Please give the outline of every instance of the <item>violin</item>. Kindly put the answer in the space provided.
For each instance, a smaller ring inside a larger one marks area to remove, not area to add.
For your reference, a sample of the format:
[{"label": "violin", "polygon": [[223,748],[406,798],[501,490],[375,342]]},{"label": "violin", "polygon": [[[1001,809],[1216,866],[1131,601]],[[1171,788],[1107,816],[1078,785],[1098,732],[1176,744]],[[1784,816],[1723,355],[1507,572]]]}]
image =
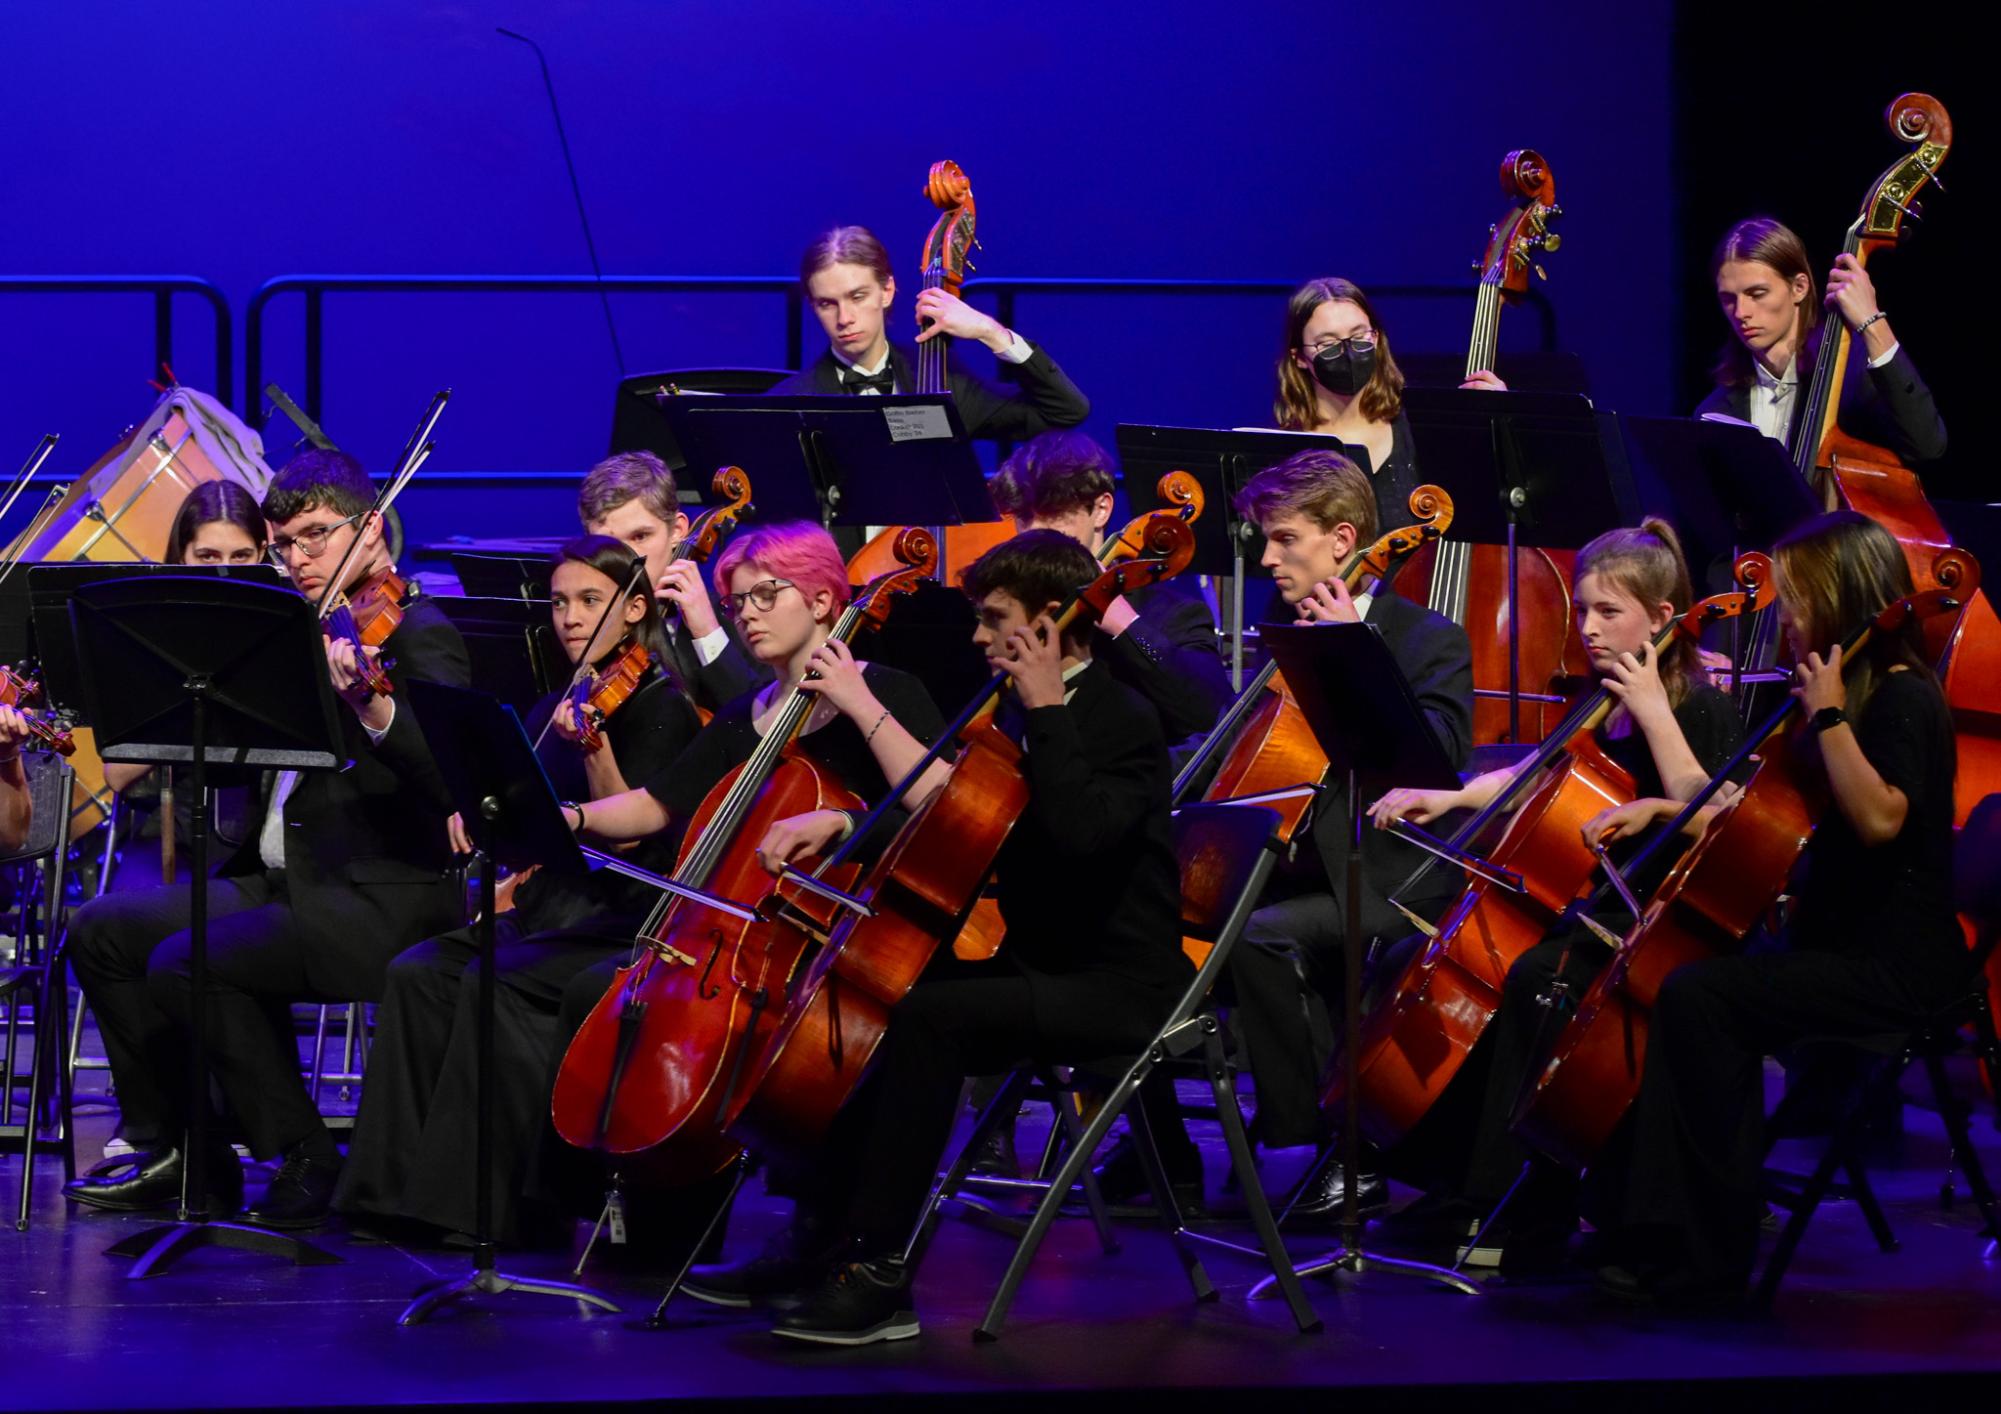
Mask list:
[{"label": "violin", "polygon": [[[1523,547],[1516,554],[1517,582],[1511,585],[1506,546],[1440,540],[1432,550],[1414,555],[1398,577],[1399,592],[1467,628],[1471,643],[1474,689],[1473,744],[1539,742],[1563,714],[1562,682],[1589,678],[1589,662],[1577,633],[1569,580],[1575,556],[1571,551]],[[1561,239],[1548,225],[1563,212],[1554,202],[1554,176],[1539,152],[1519,148],[1503,157],[1500,183],[1512,206],[1493,228],[1479,268],[1478,295],[1465,372],[1467,378],[1494,369],[1501,312],[1526,294],[1530,272],[1547,279],[1534,253],[1556,251]]]},{"label": "violin", "polygon": [[[343,588],[364,544],[364,534],[358,530],[329,579],[316,607],[326,637],[351,645],[358,679],[374,696],[390,696],[394,690],[389,674],[395,662],[366,652],[369,648],[380,649],[400,625],[404,609],[416,596],[416,588],[390,565],[350,589]],[[435,394],[399,460],[398,470],[358,522],[362,528],[385,514],[435,448],[429,438],[452,392],[448,388]]]},{"label": "violin", "polygon": [[[1430,856],[1397,891],[1407,897],[1441,858],[1470,865],[1473,877],[1434,927],[1404,910],[1429,935],[1427,944],[1402,970],[1387,1001],[1370,1016],[1361,1036],[1345,1042],[1360,1047],[1355,1074],[1364,1133],[1380,1144],[1395,1143],[1423,1117],[1461,1066],[1498,1008],[1506,972],[1579,896],[1599,866],[1599,853],[1583,841],[1583,827],[1605,808],[1634,799],[1632,777],[1598,747],[1594,731],[1614,709],[1612,694],[1601,682],[1515,772],[1504,789],[1441,848],[1403,828]],[[1771,561],[1763,554],[1746,554],[1734,566],[1739,590],[1705,599],[1653,636],[1656,655],[1678,636],[1698,642],[1706,627],[1762,608],[1772,600]],[[1332,1105],[1345,1097],[1345,1067],[1334,1065],[1322,1102]],[[1505,817],[1507,826],[1484,858],[1468,851]]]},{"label": "violin", "polygon": [[[910,816],[856,891],[870,911],[846,913],[818,947],[803,947],[785,988],[785,1011],[723,1114],[726,1133],[747,1147],[798,1150],[817,1140],[858,1085],[899,1003],[983,892],[1000,851],[1030,799],[1018,743],[995,724],[995,710],[1008,679],[1004,673],[995,676],[853,834],[840,860],[955,740],[959,749],[946,782]],[[1117,559],[1062,607],[1057,617],[1058,632],[1083,618],[1099,618],[1116,598],[1184,570],[1194,557],[1194,535],[1189,522],[1170,513],[1152,516],[1141,555]],[[774,913],[811,918],[796,884],[780,883]]]},{"label": "violin", "polygon": [[603,669],[587,669],[572,686],[569,697],[578,731],[576,746],[586,755],[595,753],[604,746],[603,727],[612,714],[636,693],[651,671],[653,660],[647,645],[636,640],[629,643]]},{"label": "violin", "polygon": [[[1735,950],[1775,903],[1828,804],[1824,772],[1802,762],[1795,748],[1799,701],[1790,698],[1713,778],[1715,783],[1654,836],[1648,851],[1675,837],[1719,785],[1750,760],[1759,763],[1742,793],[1720,811],[1664,881],[1566,1023],[1515,1120],[1515,1132],[1526,1141],[1557,1160],[1580,1168],[1592,1161],[1638,1094],[1652,1009],[1665,977],[1685,963]],[[1929,568],[1935,587],[1890,604],[1843,643],[1844,661],[1852,661],[1874,634],[1895,632],[1908,622],[1956,613],[1979,588],[1979,566],[1962,550],[1943,551]]]},{"label": "violin", "polygon": [[[941,211],[927,234],[919,260],[923,290],[938,288],[957,296],[962,288],[971,250],[976,244],[976,206],[968,177],[956,162],[947,159],[931,165],[925,189],[927,197]],[[1014,525],[1004,520],[970,520],[961,525],[930,527],[940,549],[939,580],[956,584],[959,572],[986,551],[1014,536]],[[947,394],[947,337],[940,335],[917,345],[916,394]],[[871,539],[850,563],[851,576],[861,583],[893,567],[891,551],[901,527],[888,527]]]},{"label": "violin", "polygon": [[[1206,801],[1258,800],[1280,814],[1280,841],[1289,844],[1305,825],[1314,797],[1298,787],[1319,785],[1330,764],[1273,660],[1268,660],[1225,713],[1175,779],[1172,796],[1177,806],[1187,799],[1217,756],[1227,751],[1201,798]],[[1454,518],[1452,499],[1442,488],[1428,484],[1414,489],[1408,503],[1416,522],[1384,534],[1370,546],[1354,554],[1339,576],[1352,594],[1370,577],[1387,581],[1400,563],[1425,547],[1437,543]]]},{"label": "violin", "polygon": [[0,705],[17,707],[32,736],[47,748],[66,758],[75,754],[76,745],[70,732],[44,711],[29,709],[26,705],[40,695],[41,687],[39,683],[20,674],[10,667],[0,666]]},{"label": "violin", "polygon": [[[792,926],[744,920],[690,900],[666,896],[640,931],[641,952],[616,978],[572,1041],[561,1063],[551,1101],[553,1125],[567,1143],[611,1156],[628,1173],[636,1170],[661,1183],[687,1183],[719,1171],[737,1152],[721,1135],[718,1108],[747,1051],[770,1031],[775,990],[792,969],[805,939]],[[672,880],[747,906],[760,902],[776,885],[753,851],[773,822],[815,810],[860,808],[861,802],[796,746],[818,698],[796,687],[784,698],[752,756],[713,788],[690,822]],[[937,547],[926,530],[914,526],[898,537],[902,567],[873,581],[843,610],[828,636],[850,642],[864,627],[886,622],[893,604],[936,570]],[[851,881],[857,871],[844,867],[826,871],[836,884]]]}]

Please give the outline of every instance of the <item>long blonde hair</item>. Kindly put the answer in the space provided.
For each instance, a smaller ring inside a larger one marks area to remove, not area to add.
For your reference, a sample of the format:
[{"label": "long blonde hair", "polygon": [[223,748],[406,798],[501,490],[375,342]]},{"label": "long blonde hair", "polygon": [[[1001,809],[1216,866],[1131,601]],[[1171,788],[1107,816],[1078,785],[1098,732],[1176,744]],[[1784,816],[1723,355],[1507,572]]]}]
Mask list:
[{"label": "long blonde hair", "polygon": [[[1893,603],[1914,593],[1908,561],[1900,544],[1881,524],[1857,512],[1844,510],[1824,514],[1789,531],[1773,546],[1774,586],[1806,640],[1823,654],[1849,637]],[[1936,687],[1937,680],[1925,655],[1921,623],[1911,620],[1892,633],[1873,633],[1866,648],[1844,663],[1848,715],[1858,717],[1886,674],[1898,665],[1921,674]]]}]

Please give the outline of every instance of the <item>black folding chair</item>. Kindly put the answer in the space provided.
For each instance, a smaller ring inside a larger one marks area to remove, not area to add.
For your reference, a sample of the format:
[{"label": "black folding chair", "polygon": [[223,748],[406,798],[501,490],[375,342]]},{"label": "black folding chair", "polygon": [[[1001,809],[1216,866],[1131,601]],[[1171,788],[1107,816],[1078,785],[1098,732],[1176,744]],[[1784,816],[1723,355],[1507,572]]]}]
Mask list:
[{"label": "black folding chair", "polygon": [[[1767,1198],[1790,1216],[1754,1290],[1756,1303],[1770,1304],[1814,1213],[1834,1188],[1837,1171],[1842,1173],[1881,1250],[1892,1252],[1899,1245],[1868,1180],[1860,1152],[1868,1118],[1879,1100],[1896,1095],[1903,1076],[1912,1064],[1922,1061],[1947,1135],[1953,1164],[1961,1172],[1984,1221],[1981,1233],[1992,1245],[2001,1241],[2001,1210],[1972,1143],[1969,1125],[1971,1109],[1952,1089],[1945,1069],[1946,1058],[1966,1052],[1965,1032],[1972,1032],[1972,1048],[1997,1083],[2001,1083],[2001,1052],[1987,993],[1985,967],[2001,937],[2001,795],[1990,795],[1977,806],[1961,831],[1955,849],[1955,905],[1975,926],[1977,939],[1969,959],[1972,975],[1966,990],[1908,1031],[1847,1041],[1871,1059],[1860,1079],[1850,1088],[1817,1167],[1797,1185],[1767,1169]],[[1775,1110],[1767,1133],[1784,1133],[1792,1107],[1790,1094]]]},{"label": "black folding chair", "polygon": [[[1210,1003],[1210,991],[1258,901],[1276,859],[1277,814],[1263,807],[1203,804],[1184,807],[1174,815],[1175,847],[1180,866],[1183,935],[1210,947],[1197,975],[1151,1042],[1140,1053],[1080,1059],[1064,1076],[1053,1066],[1028,1066],[1012,1074],[984,1112],[928,1202],[905,1251],[908,1256],[921,1245],[942,1200],[956,1193],[992,1127],[1012,1115],[1025,1086],[1034,1078],[1057,1092],[1089,1089],[1103,1098],[1086,1124],[1064,1094],[1057,1094],[1057,1109],[1074,1136],[1050,1179],[974,1337],[994,1341],[1042,1240],[1118,1118],[1125,1114],[1159,1211],[1198,1302],[1218,1298],[1193,1244],[1201,1240],[1263,1257],[1283,1291],[1301,1332],[1322,1329],[1295,1275],[1263,1193],[1243,1126],[1220,1024]],[[1253,1249],[1189,1231],[1177,1206],[1143,1105],[1135,1103],[1139,1087],[1160,1064],[1199,1053],[1211,1084],[1233,1167],[1262,1246]]]},{"label": "black folding chair", "polygon": [[[35,1157],[43,1153],[62,1156],[66,1180],[75,1178],[76,1167],[70,1074],[65,1059],[68,1034],[68,991],[62,942],[66,907],[67,832],[76,777],[60,756],[26,751],[22,757],[32,800],[30,836],[21,848],[0,858],[0,867],[20,869],[22,886],[17,899],[16,951],[13,965],[0,969],[0,999],[6,1006],[4,1068],[0,1068],[0,1153],[20,1153],[23,1159],[16,1228],[24,1232],[29,1226]],[[30,1015],[26,1102],[17,1119],[15,1089],[24,1012]]]}]

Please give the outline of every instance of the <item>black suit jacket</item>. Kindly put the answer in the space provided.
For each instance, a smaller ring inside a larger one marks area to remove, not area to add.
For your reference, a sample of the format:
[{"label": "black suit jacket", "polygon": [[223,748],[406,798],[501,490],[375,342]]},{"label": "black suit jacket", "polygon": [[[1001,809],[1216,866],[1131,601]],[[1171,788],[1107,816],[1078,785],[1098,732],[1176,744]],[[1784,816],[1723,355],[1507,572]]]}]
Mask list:
[{"label": "black suit jacket", "polygon": [[[1020,391],[1008,392],[962,368],[948,356],[947,382],[969,437],[999,440],[1022,440],[1052,428],[1073,426],[1083,422],[1090,412],[1089,400],[1038,345],[1026,362],[1012,366]],[[829,350],[809,366],[777,385],[772,392],[783,395],[837,395],[841,393],[840,363]],[[917,381],[912,354],[907,346],[892,343],[889,356],[899,392],[914,392]]]},{"label": "black suit jacket", "polygon": [[1100,629],[1093,637],[1093,654],[1120,681],[1154,706],[1171,747],[1207,735],[1233,696],[1222,659],[1214,618],[1201,594],[1180,580],[1163,580],[1126,596],[1139,617],[1116,639]]},{"label": "black suit jacket", "polygon": [[[1391,592],[1377,591],[1364,620],[1379,632],[1455,771],[1463,769],[1471,749],[1473,688],[1470,643],[1463,626]],[[1417,847],[1365,823],[1363,833],[1361,915],[1364,936],[1400,937],[1410,930],[1408,923],[1386,900],[1427,856]],[[1333,894],[1345,903],[1349,849],[1345,782],[1329,782],[1310,833]],[[1443,867],[1433,870],[1424,890],[1404,903],[1430,902],[1456,892],[1463,880],[1458,871]]]},{"label": "black suit jacket", "polygon": [[[386,956],[460,923],[464,900],[451,874],[445,822],[452,806],[406,693],[399,690],[391,726],[380,743],[373,743],[352,712],[337,707],[349,764],[344,770],[305,773],[285,804],[284,871],[292,908],[309,933],[308,979],[316,996],[373,999],[379,992]],[[414,677],[459,686],[470,686],[470,661],[460,633],[434,604],[420,596],[405,609],[402,621],[383,647],[384,656],[395,660],[389,676],[399,688]],[[267,774],[248,822],[246,841],[218,871],[223,877],[264,872],[259,843],[274,776]]]},{"label": "black suit jacket", "polygon": [[[1910,465],[1942,459],[1947,448],[1947,432],[1932,395],[1906,350],[1900,346],[1894,357],[1882,368],[1868,369],[1866,359],[1857,350],[1843,381],[1843,393],[1836,421],[1843,431],[1872,444],[1889,447]],[[1698,405],[1695,416],[1721,412],[1741,420],[1749,420],[1750,390],[1748,386],[1719,386]],[[1800,369],[1801,387],[1795,396],[1795,418],[1813,373],[1810,364]]]},{"label": "black suit jacket", "polygon": [[[1075,678],[1069,702],[1020,714],[1030,801],[996,860],[997,898],[1007,928],[1003,952],[1028,974],[1110,973],[1132,983],[1138,1029],[1159,1023],[1162,993],[1177,993],[1193,975],[1180,947],[1178,869],[1172,845],[1167,754],[1156,713],[1096,661]],[[1052,1026],[1090,1031],[1105,1018],[1045,1018]]]},{"label": "black suit jacket", "polygon": [[[769,680],[772,671],[750,654],[740,641],[733,623],[717,604],[716,617],[728,640],[720,654],[712,661],[703,665],[684,621],[677,616],[663,636],[669,668],[698,706],[713,715],[738,697]],[[705,573],[704,582],[713,602],[717,596]]]}]

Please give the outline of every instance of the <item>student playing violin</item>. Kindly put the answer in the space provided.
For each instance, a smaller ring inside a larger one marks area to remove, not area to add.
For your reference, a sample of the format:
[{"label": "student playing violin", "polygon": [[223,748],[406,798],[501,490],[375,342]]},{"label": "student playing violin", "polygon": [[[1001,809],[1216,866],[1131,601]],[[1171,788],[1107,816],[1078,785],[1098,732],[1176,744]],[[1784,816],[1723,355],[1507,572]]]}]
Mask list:
[{"label": "student playing violin", "polygon": [[[469,926],[443,934],[403,952],[390,964],[359,1111],[335,1203],[342,1212],[409,1222],[434,1232],[470,1232],[476,1224],[469,1161],[477,1136],[477,935]],[[551,560],[551,624],[571,664],[606,671],[637,645],[650,659],[631,694],[599,723],[587,704],[581,721],[569,689],[546,696],[528,715],[543,767],[562,797],[591,800],[619,794],[669,765],[700,729],[696,710],[679,682],[660,665],[660,613],[645,561],[617,539],[591,534],[567,543]],[[493,1234],[503,1243],[540,1235],[518,1195],[547,1104],[542,1084],[564,987],[579,971],[625,949],[657,895],[644,884],[603,870],[575,878],[535,870],[515,887],[512,906],[495,918],[497,987]],[[673,864],[664,842],[648,842],[632,854],[632,863],[664,873]],[[456,851],[471,853],[462,822],[455,814],[449,822]]]},{"label": "student playing violin", "polygon": [[[1634,778],[1636,798],[1690,800],[1742,743],[1742,726],[1736,707],[1703,673],[1693,641],[1679,636],[1658,652],[1651,640],[1693,603],[1689,573],[1673,529],[1652,518],[1637,528],[1610,531],[1589,543],[1576,557],[1573,588],[1580,634],[1595,673],[1617,704],[1595,732],[1595,746]],[[1507,972],[1500,1007],[1452,1088],[1460,1097],[1479,1095],[1478,1119],[1464,1150],[1428,1156],[1427,1166],[1445,1174],[1402,1226],[1416,1241],[1460,1236],[1511,1190],[1530,1155],[1507,1129],[1526,1077],[1537,1062],[1546,1009],[1539,1002],[1561,974],[1580,996],[1609,957],[1609,949],[1580,927],[1559,929],[1523,954]],[[1554,1256],[1575,1226],[1575,1190],[1567,1175],[1540,1161],[1506,1208],[1503,1231],[1477,1253],[1481,1260],[1538,1261]],[[1456,791],[1392,789],[1370,807],[1375,824],[1385,829],[1400,819],[1426,825],[1455,810],[1476,810],[1495,799],[1514,777],[1511,770],[1483,774]],[[1625,815],[1606,814],[1586,825],[1587,839],[1631,837]],[[1663,859],[1630,884],[1642,897],[1664,876],[1672,861]]]},{"label": "student playing violin", "polygon": [[32,798],[20,753],[32,734],[19,709],[12,705],[0,704],[0,852],[18,850],[26,841],[32,822]]},{"label": "student playing violin", "polygon": [[[450,875],[444,829],[449,797],[406,701],[369,690],[351,642],[328,640],[327,670],[340,703],[348,770],[269,773],[244,843],[208,884],[209,1052],[211,1066],[254,1156],[284,1161],[250,1216],[270,1226],[311,1226],[324,1218],[340,1166],[339,1152],[301,1078],[294,1038],[272,1018],[295,1000],[373,1000],[380,997],[388,961],[401,949],[450,925],[463,901]],[[104,1039],[122,1109],[138,1131],[159,1135],[158,1147],[111,1174],[77,1179],[64,1192],[76,1203],[125,1212],[169,1205],[179,1198],[189,1106],[184,1045],[191,999],[187,884],[109,895],[83,905],[70,924],[71,959]],[[316,602],[339,564],[351,563],[346,589],[393,568],[368,478],[350,456],[312,449],[277,474],[262,505],[274,550],[302,594]],[[441,611],[421,596],[410,600],[382,649],[392,684],[414,677],[465,686],[470,670],[463,640]],[[218,1128],[206,1170],[216,1211],[231,1212],[241,1203],[241,1169]]]},{"label": "student playing violin", "polygon": [[[1794,693],[1800,704],[1799,745],[1832,799],[1807,847],[1783,950],[1692,962],[1669,975],[1655,1002],[1641,1084],[1631,1122],[1631,1147],[1606,1225],[1613,1263],[1599,1273],[1601,1287],[1626,1298],[1702,1303],[1740,1295],[1755,1261],[1762,1213],[1763,1095],[1761,1058],[1810,1038],[1864,1037],[1911,1028],[1970,981],[1968,957],[1951,902],[1954,734],[1946,703],[1924,653],[1920,623],[1876,635],[1850,659],[1838,645],[1913,589],[1905,554],[1884,527],[1854,512],[1835,512],[1791,531],[1774,546],[1775,581],[1784,631],[1797,663]],[[1630,815],[1658,814],[1642,802]]]},{"label": "student playing violin", "polygon": [[740,1306],[797,1295],[773,1328],[777,1335],[819,1343],[854,1345],[918,1335],[911,1271],[900,1257],[947,1141],[964,1076],[996,1072],[1025,1059],[1072,1061],[1145,1045],[1193,975],[1179,945],[1178,884],[1169,825],[1167,756],[1156,713],[1091,657],[1091,634],[1078,628],[1058,633],[1052,615],[1101,569],[1075,538],[1042,529],[1017,536],[981,556],[962,576],[979,616],[974,642],[1010,684],[995,721],[1023,745],[1030,800],[997,859],[995,874],[1007,941],[991,961],[963,964],[944,951],[897,1008],[869,1076],[844,1110],[800,1183],[794,1222],[762,1255],[729,1266],[697,1268],[682,1289],[717,1304]]}]

